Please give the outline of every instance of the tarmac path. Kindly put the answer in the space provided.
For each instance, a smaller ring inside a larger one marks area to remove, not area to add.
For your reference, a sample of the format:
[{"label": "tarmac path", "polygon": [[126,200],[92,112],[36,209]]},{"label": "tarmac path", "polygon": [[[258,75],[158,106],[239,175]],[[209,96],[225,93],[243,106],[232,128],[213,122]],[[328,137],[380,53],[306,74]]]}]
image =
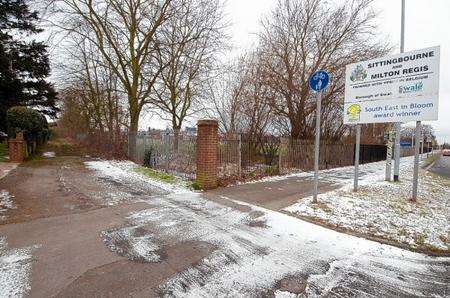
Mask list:
[{"label": "tarmac path", "polygon": [[[208,192],[207,196],[216,196],[220,195],[264,207],[273,210],[278,211],[294,204],[300,199],[313,195],[313,186],[314,172],[310,171],[276,177],[271,177],[254,182],[235,185],[218,189]],[[354,174],[354,166],[329,169],[320,171],[319,176],[319,194],[333,190],[341,187],[345,184],[353,184]],[[359,180],[383,180],[385,176],[385,161],[378,162],[360,165],[359,172]],[[406,160],[414,157],[404,157],[400,165],[400,169],[410,166]]]},{"label": "tarmac path", "polygon": [[450,156],[443,156],[441,155],[440,157],[433,165],[429,170],[432,172],[445,177],[450,178]]}]

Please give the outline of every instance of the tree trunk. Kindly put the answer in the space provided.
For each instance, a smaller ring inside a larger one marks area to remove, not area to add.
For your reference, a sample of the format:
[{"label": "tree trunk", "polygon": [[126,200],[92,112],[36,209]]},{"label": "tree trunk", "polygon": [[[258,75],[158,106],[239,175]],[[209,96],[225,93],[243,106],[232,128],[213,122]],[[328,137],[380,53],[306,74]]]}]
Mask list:
[{"label": "tree trunk", "polygon": [[300,137],[301,131],[300,127],[300,123],[294,119],[295,120],[290,119],[291,127],[291,137],[294,139],[299,139]]},{"label": "tree trunk", "polygon": [[139,116],[131,115],[130,118],[130,126],[128,134],[128,156],[131,160],[136,161],[137,156],[136,147],[136,139],[138,130],[138,126]]},{"label": "tree trunk", "polygon": [[173,129],[174,133],[173,146],[173,150],[176,154],[178,152],[179,146],[179,138],[180,128],[178,127],[174,127]]}]

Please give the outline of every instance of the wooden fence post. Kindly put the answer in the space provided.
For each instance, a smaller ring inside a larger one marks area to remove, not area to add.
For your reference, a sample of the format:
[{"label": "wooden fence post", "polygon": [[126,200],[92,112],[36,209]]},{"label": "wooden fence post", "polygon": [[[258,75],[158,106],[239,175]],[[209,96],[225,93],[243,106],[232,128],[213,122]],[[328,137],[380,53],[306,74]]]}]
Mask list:
[{"label": "wooden fence post", "polygon": [[282,137],[280,137],[280,143],[278,155],[278,171],[281,175],[282,171],[283,155],[286,151],[287,154],[288,147],[287,149],[288,144],[288,140],[286,138]]}]

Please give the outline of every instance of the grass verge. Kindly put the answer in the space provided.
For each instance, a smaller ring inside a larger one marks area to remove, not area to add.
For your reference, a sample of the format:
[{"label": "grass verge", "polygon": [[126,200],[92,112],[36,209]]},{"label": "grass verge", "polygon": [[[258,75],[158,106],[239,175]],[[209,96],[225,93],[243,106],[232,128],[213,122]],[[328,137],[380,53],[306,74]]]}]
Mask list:
[{"label": "grass verge", "polygon": [[6,157],[8,153],[7,151],[7,147],[6,144],[2,143],[0,143],[0,162],[2,162],[6,160]]},{"label": "grass verge", "polygon": [[153,179],[171,184],[175,183],[176,181],[175,176],[168,173],[140,166],[141,167],[137,167],[134,171],[141,174]]},{"label": "grass verge", "polygon": [[171,184],[176,184],[196,191],[201,190],[201,189],[197,182],[193,181],[186,180],[181,177],[162,171],[157,170],[141,166],[140,166],[136,168],[135,167],[134,171],[147,177],[159,181]]},{"label": "grass verge", "polygon": [[422,168],[426,168],[438,159],[439,159],[440,155],[441,154],[431,154],[431,155],[427,157],[425,161],[424,160]]}]

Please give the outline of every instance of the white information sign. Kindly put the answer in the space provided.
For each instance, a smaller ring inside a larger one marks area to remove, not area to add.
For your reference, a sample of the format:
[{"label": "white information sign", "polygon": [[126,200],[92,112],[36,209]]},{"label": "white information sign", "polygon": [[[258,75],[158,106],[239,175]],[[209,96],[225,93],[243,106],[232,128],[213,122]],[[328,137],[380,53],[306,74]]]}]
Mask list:
[{"label": "white information sign", "polygon": [[440,46],[400,54],[351,64],[346,66],[346,75],[344,109],[344,124],[420,121],[425,120],[437,120],[438,114],[439,76]]}]

